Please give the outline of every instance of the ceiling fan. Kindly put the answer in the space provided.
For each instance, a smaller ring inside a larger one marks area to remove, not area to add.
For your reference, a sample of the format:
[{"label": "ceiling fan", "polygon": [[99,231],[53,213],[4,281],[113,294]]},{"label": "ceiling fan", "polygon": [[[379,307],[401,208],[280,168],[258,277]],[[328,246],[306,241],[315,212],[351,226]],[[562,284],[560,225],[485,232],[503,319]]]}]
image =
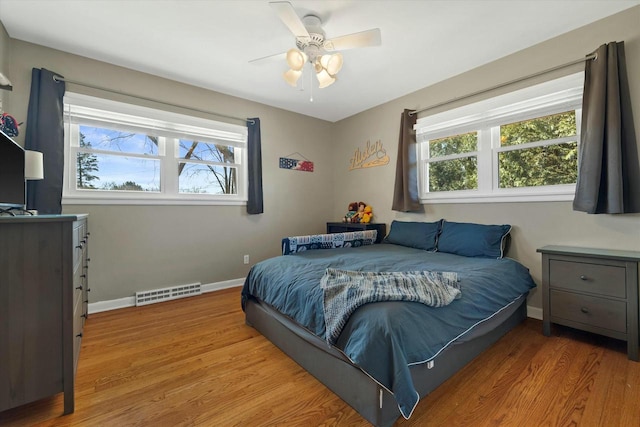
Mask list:
[{"label": "ceiling fan", "polygon": [[[324,88],[334,83],[343,64],[343,55],[337,51],[363,47],[376,46],[381,45],[381,33],[379,28],[342,36],[331,39],[326,39],[320,18],[311,14],[305,16],[301,19],[297,14],[291,3],[287,1],[272,1],[270,5],[282,21],[294,35],[297,48],[293,48],[286,52],[286,61],[290,69],[283,74],[284,80],[292,86],[296,87],[298,81],[302,74],[304,65],[309,63],[316,74],[320,88]],[[275,57],[281,57],[285,54],[279,54],[250,61],[255,62]]]}]

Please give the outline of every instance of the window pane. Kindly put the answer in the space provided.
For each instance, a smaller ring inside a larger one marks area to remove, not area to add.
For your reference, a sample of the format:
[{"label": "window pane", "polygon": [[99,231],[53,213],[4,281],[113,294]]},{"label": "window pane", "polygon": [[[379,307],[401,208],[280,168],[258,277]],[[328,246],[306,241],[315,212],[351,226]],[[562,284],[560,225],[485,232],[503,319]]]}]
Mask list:
[{"label": "window pane", "polygon": [[457,154],[476,151],[477,149],[477,132],[470,132],[472,133],[463,134],[432,140],[429,141],[429,150],[431,158],[449,155],[452,154]]},{"label": "window pane", "polygon": [[184,159],[192,159],[208,161],[213,161],[223,163],[235,163],[234,147],[230,146],[180,139],[179,144],[179,158]]},{"label": "window pane", "polygon": [[567,112],[509,124],[500,126],[500,136],[501,146],[509,146],[526,143],[556,139],[564,137],[576,135],[576,123],[575,110]]},{"label": "window pane", "polygon": [[237,194],[237,181],[235,168],[192,163],[180,163],[179,168],[179,193],[212,194]]},{"label": "window pane", "polygon": [[474,156],[463,158],[429,163],[428,168],[429,172],[429,192],[445,191],[466,190],[477,189],[477,158]]},{"label": "window pane", "polygon": [[76,160],[77,189],[105,190],[110,191],[160,191],[160,161],[155,159],[149,159],[112,155],[78,152]]},{"label": "window pane", "polygon": [[88,147],[100,150],[137,154],[158,155],[158,138],[155,136],[146,135],[116,130],[80,125],[80,147]]},{"label": "window pane", "polygon": [[499,188],[528,187],[567,184],[575,184],[577,179],[577,142],[572,142],[555,145],[503,152],[499,153]]}]

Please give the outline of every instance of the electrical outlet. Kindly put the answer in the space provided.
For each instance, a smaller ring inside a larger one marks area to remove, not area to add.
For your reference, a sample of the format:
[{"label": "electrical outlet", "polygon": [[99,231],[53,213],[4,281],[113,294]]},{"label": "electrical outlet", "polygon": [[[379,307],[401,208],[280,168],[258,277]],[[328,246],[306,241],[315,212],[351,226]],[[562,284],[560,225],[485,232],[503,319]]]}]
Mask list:
[{"label": "electrical outlet", "polygon": [[250,259],[248,254],[246,254],[245,256],[244,254],[243,260],[244,264],[249,264]]}]

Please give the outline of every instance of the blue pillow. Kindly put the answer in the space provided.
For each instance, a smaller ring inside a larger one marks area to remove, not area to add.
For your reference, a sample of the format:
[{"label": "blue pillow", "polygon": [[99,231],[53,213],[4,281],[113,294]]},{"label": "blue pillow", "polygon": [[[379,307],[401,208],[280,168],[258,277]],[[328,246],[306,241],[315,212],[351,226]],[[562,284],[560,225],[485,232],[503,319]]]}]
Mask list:
[{"label": "blue pillow", "polygon": [[510,232],[512,226],[508,225],[486,225],[470,223],[460,223],[445,221],[443,220],[441,231],[438,241],[438,251],[471,257],[496,258],[502,258],[504,254],[505,239]]},{"label": "blue pillow", "polygon": [[442,220],[435,222],[407,222],[394,220],[391,225],[389,233],[385,239],[385,242],[435,252],[437,249],[437,242]]}]

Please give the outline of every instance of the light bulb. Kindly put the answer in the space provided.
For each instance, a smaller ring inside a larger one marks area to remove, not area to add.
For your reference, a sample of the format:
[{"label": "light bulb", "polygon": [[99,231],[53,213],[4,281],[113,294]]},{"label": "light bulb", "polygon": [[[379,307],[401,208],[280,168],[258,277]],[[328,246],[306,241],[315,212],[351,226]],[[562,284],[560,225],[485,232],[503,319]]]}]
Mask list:
[{"label": "light bulb", "polygon": [[288,64],[292,70],[296,71],[300,71],[303,67],[307,60],[307,55],[303,52],[292,48],[287,52],[286,59]]},{"label": "light bulb", "polygon": [[319,82],[319,88],[324,88],[332,84],[336,81],[336,78],[330,75],[325,69],[322,70],[316,74],[316,76]]},{"label": "light bulb", "polygon": [[320,60],[322,66],[330,75],[334,76],[341,70],[343,63],[343,57],[341,53],[337,53],[332,55],[323,55]]},{"label": "light bulb", "polygon": [[294,87],[298,86],[297,85],[297,82],[301,75],[302,75],[302,71],[298,71],[291,69],[283,73],[283,77],[286,82],[290,85]]}]

